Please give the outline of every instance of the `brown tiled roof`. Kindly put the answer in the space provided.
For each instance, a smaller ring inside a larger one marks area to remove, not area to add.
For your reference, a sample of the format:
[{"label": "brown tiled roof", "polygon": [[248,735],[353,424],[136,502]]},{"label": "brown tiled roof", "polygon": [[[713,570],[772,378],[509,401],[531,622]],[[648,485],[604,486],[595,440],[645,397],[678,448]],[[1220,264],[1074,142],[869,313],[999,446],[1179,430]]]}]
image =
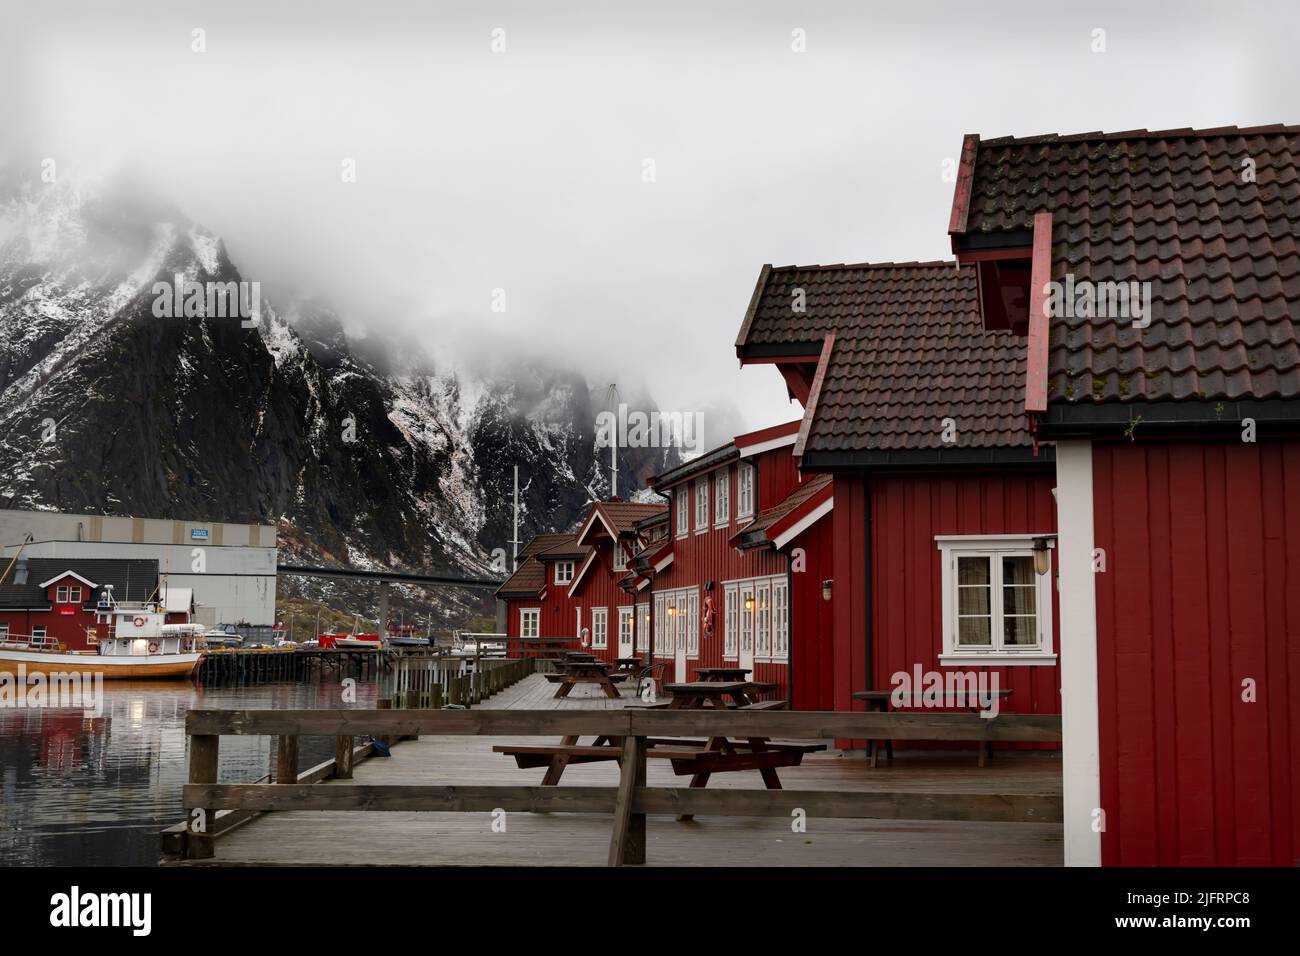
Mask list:
[{"label": "brown tiled roof", "polygon": [[754,546],[768,542],[767,531],[833,482],[832,474],[819,474],[804,480],[796,489],[775,505],[761,512],[754,520],[744,527],[733,537],[733,541],[739,540],[740,546]]},{"label": "brown tiled roof", "polygon": [[546,584],[546,566],[531,556],[522,560],[514,573],[497,589],[496,594],[500,596],[537,596]]},{"label": "brown tiled roof", "polygon": [[570,557],[581,558],[591,549],[576,545],[575,535],[562,533],[545,533],[536,535],[520,550],[519,557],[520,562],[514,573],[496,590],[498,596],[538,596],[547,583],[547,567],[544,561]]},{"label": "brown tiled roof", "polygon": [[[951,229],[958,240],[1030,229],[1036,211],[1053,214],[1052,275],[1055,280],[1150,281],[1152,297],[1150,324],[1144,329],[1112,318],[1052,317],[1049,326],[1048,399],[1054,403],[1300,398],[1300,249],[1296,248],[1300,231],[1300,126],[1184,130],[967,140],[965,154],[973,152],[969,178],[960,178]],[[1249,168],[1255,181],[1242,181]]]},{"label": "brown tiled roof", "polygon": [[616,532],[621,535],[634,533],[638,522],[665,512],[667,508],[667,504],[638,503],[623,501],[601,501],[597,506],[614,527]]},{"label": "brown tiled roof", "polygon": [[[777,344],[820,343],[829,332],[836,336],[803,451],[806,464],[815,464],[817,455],[847,452],[1024,448],[1031,443],[1024,412],[1024,341],[1007,331],[986,332],[979,315],[976,269],[947,262],[764,268],[738,347],[743,351],[751,343]],[[804,290],[805,312],[795,313],[790,306],[795,289]],[[943,442],[945,418],[955,420],[955,443]]]},{"label": "brown tiled roof", "polygon": [[558,533],[542,533],[534,536],[523,548],[519,553],[520,558],[544,552],[566,544],[573,545],[576,537],[572,534]]}]

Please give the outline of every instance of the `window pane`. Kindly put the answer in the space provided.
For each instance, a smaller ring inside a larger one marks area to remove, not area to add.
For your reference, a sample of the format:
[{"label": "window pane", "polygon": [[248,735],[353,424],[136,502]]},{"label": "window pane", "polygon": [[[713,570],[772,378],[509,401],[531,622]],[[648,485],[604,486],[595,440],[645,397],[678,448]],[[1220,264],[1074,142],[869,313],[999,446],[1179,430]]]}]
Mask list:
[{"label": "window pane", "polygon": [[988,558],[983,556],[975,557],[962,556],[958,558],[958,585],[988,585],[990,581],[990,563]]},{"label": "window pane", "polygon": [[1035,574],[1033,566],[1033,560],[1031,556],[1019,555],[1021,556],[1003,556],[1002,561],[1003,585],[1035,585]]},{"label": "window pane", "polygon": [[958,587],[958,615],[983,615],[987,616],[990,612],[990,587]]},{"label": "window pane", "polygon": [[1007,616],[1003,618],[1004,628],[1003,641],[1005,645],[1037,645],[1036,622],[1036,616]]},{"label": "window pane", "polygon": [[987,646],[991,644],[990,621],[986,618],[958,618],[958,644],[963,645],[980,645]]},{"label": "window pane", "polygon": [[1003,612],[1007,615],[1034,615],[1036,611],[1036,587],[1014,586],[1003,586]]}]

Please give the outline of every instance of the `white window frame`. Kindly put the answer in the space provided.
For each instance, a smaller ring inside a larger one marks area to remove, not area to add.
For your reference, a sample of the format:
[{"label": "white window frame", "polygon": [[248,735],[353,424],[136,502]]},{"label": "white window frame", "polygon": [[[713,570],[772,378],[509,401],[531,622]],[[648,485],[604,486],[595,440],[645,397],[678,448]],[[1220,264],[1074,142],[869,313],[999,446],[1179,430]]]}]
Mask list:
[{"label": "white window frame", "polygon": [[648,651],[649,647],[649,640],[651,609],[650,602],[637,606],[637,627],[635,648],[637,652]]},{"label": "white window frame", "polygon": [[755,471],[753,465],[746,463],[741,463],[737,470],[738,483],[737,506],[737,519],[753,517],[755,507]]},{"label": "white window frame", "polygon": [[[1053,545],[1054,532],[1044,532],[1040,534],[1016,535],[940,535],[935,538],[941,562],[943,649],[939,659],[940,664],[971,664],[1049,666],[1055,663],[1053,623],[1054,609],[1053,571],[1037,576],[1035,597],[1038,646],[1002,645],[1003,603],[1001,557],[1033,557],[1033,539],[1043,537],[1049,538],[1049,546]],[[990,558],[991,645],[986,648],[957,644],[957,558],[965,556]]]},{"label": "white window frame", "polygon": [[772,615],[773,602],[771,580],[759,579],[755,582],[754,595],[755,606],[754,611],[754,660],[767,661],[771,659]]},{"label": "white window frame", "polygon": [[69,603],[81,605],[83,599],[82,588],[80,585],[69,585]]},{"label": "white window frame", "polygon": [[676,490],[676,537],[680,538],[688,536],[690,523],[689,504],[686,484],[682,484]]},{"label": "white window frame", "polygon": [[699,608],[700,604],[700,595],[698,589],[691,589],[688,593],[687,632],[687,640],[686,649],[688,658],[699,658],[700,626]]},{"label": "white window frame", "polygon": [[615,571],[627,571],[627,550],[623,542],[616,538],[613,542],[613,566]]},{"label": "white window frame", "polygon": [[592,607],[591,612],[591,648],[596,649],[608,649],[608,607]]},{"label": "white window frame", "polygon": [[0,623],[0,641],[7,641],[9,637],[10,625],[7,623]]},{"label": "white window frame", "polygon": [[618,606],[617,611],[618,619],[618,646],[620,650],[625,646],[635,648],[635,625],[636,619],[634,606]]},{"label": "white window frame", "polygon": [[776,661],[787,661],[789,653],[789,582],[784,576],[772,579],[772,649],[771,660]]},{"label": "white window frame", "polygon": [[65,604],[69,603],[70,586],[65,585],[56,586],[56,604]]},{"label": "white window frame", "polygon": [[[519,611],[520,615],[520,626],[519,631],[521,639],[526,638],[540,638],[540,607],[521,607]],[[531,617],[533,633],[528,633],[528,622]]]},{"label": "white window frame", "polygon": [[720,470],[715,477],[714,512],[714,521],[715,527],[724,527],[728,525],[730,520],[730,466]]},{"label": "white window frame", "polygon": [[735,584],[726,584],[724,588],[724,631],[723,660],[734,661],[738,659],[739,651],[740,608],[739,599],[739,586]]},{"label": "white window frame", "polygon": [[33,641],[38,639],[44,641],[48,635],[47,626],[34,626],[32,629],[31,637]]},{"label": "white window frame", "polygon": [[558,585],[568,584],[572,582],[575,571],[575,561],[555,561],[554,583]]},{"label": "white window frame", "polygon": [[[671,656],[675,654],[675,600],[669,601],[670,595],[666,592],[656,594],[656,656]],[[674,613],[671,617],[667,612],[670,602],[674,609]]]},{"label": "white window frame", "polygon": [[709,529],[709,479],[707,475],[694,482],[695,515],[694,530],[697,535]]}]

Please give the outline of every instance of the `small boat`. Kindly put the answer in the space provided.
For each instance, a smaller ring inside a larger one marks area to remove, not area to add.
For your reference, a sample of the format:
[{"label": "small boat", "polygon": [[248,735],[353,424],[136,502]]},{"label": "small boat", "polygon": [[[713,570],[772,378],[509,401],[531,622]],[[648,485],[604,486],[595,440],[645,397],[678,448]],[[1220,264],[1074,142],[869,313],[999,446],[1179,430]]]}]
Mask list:
[{"label": "small boat", "polygon": [[331,647],[343,650],[378,650],[381,646],[379,634],[354,634],[345,635],[322,635],[320,641],[320,647],[325,648]]}]

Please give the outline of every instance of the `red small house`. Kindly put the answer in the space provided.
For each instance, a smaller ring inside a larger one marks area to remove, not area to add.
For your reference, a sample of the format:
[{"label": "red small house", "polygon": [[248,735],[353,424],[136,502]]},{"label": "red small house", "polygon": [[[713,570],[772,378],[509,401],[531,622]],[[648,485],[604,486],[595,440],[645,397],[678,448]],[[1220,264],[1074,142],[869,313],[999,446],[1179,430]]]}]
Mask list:
[{"label": "red small house", "polygon": [[107,624],[97,612],[110,592],[116,602],[142,602],[157,598],[158,562],[146,559],[72,559],[19,557],[0,585],[0,640],[62,645],[69,650],[94,649]]},{"label": "red small house", "polygon": [[1054,486],[1057,498],[1066,862],[1135,865],[1297,865],[1300,855],[1300,292],[1300,126],[983,139],[967,136],[948,229],[959,260],[979,271],[984,325],[1024,336],[1024,430],[1056,443]]}]

